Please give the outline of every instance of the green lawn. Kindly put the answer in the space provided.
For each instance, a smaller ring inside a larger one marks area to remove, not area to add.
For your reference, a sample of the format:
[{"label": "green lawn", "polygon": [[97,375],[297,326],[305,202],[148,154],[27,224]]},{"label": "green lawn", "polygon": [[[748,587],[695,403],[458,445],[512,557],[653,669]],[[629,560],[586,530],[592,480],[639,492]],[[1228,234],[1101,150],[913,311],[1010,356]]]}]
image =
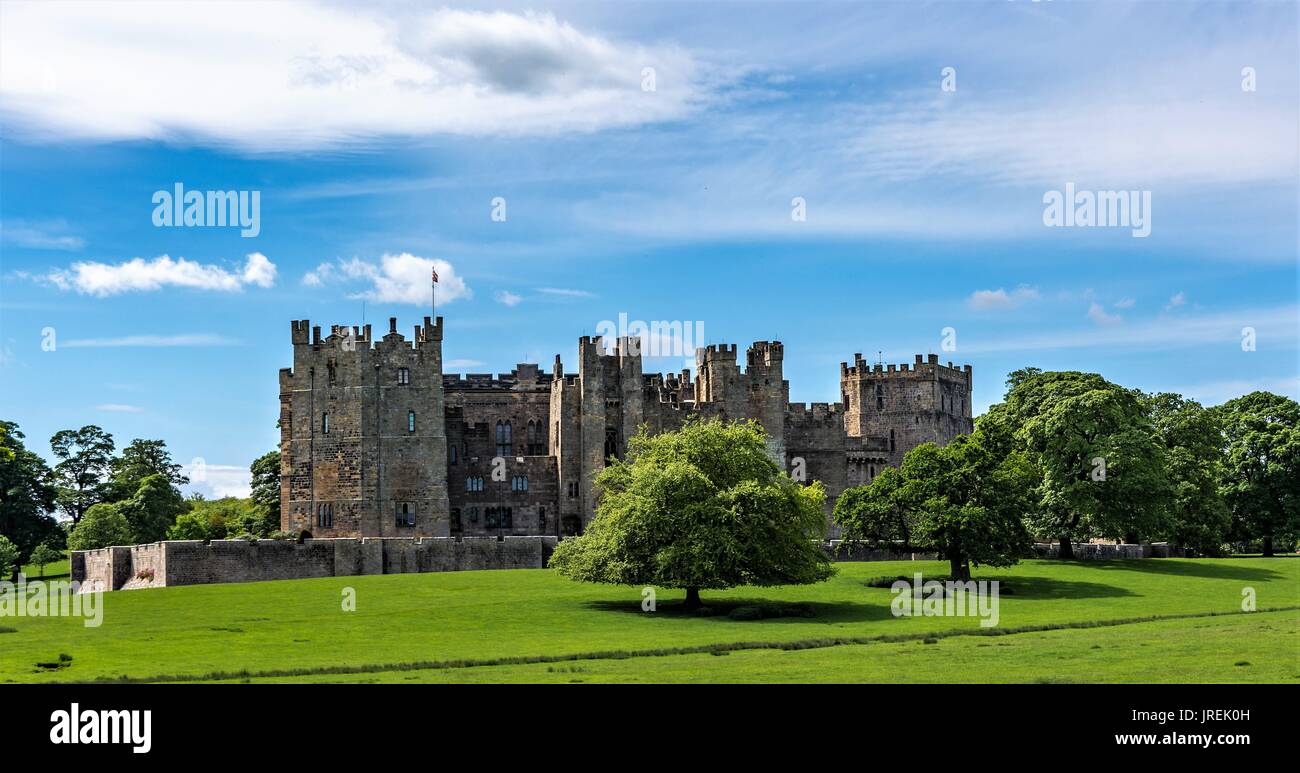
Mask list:
[{"label": "green lawn", "polygon": [[[43,575],[44,579],[48,579],[61,578],[66,579],[70,574],[69,562],[66,551],[63,552],[64,558],[60,561],[48,564],[43,567]],[[21,566],[21,571],[28,579],[41,579],[41,568],[33,564],[29,564]]]},{"label": "green lawn", "polygon": [[[538,570],[395,575],[154,589],[103,594],[103,626],[90,629],[74,618],[0,618],[0,663],[0,681],[75,681],[122,677],[149,680],[292,676],[333,680],[640,680],[1033,681],[1062,678],[1126,681],[1293,681],[1299,673],[1300,559],[1277,558],[1090,562],[1029,561],[1007,570],[979,570],[977,578],[1003,580],[1014,592],[1001,598],[999,628],[1022,633],[990,637],[944,635],[981,632],[977,618],[892,617],[889,589],[865,587],[864,580],[883,575],[947,572],[939,562],[844,563],[834,579],[818,585],[705,593],[718,615],[685,615],[673,608],[680,592],[661,591],[658,612],[642,613],[640,588],[580,585]],[[730,607],[760,601],[810,604],[815,616],[741,621],[726,616]],[[1292,607],[1283,612],[1137,623],[1155,617],[1239,613],[1244,587],[1254,588],[1259,609]],[[529,665],[476,665],[528,659],[562,660],[586,655],[594,658]],[[341,611],[342,591],[356,590],[357,612]],[[943,651],[945,658],[918,662],[914,654]],[[911,638],[907,641],[861,643],[876,637]],[[932,632],[941,636],[931,645],[919,640]],[[1070,631],[1024,631],[1066,625]],[[696,654],[655,655],[694,649]]]}]

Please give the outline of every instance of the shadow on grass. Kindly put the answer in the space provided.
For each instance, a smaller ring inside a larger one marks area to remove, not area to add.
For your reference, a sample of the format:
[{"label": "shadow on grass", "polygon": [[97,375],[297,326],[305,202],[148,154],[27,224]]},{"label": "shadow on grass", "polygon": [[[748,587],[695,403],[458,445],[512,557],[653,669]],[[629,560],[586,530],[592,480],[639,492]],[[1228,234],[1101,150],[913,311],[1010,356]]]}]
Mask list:
[{"label": "shadow on grass", "polygon": [[1139,595],[1125,587],[1095,582],[1061,580],[1053,577],[1015,575],[1011,576],[983,575],[977,572],[973,578],[976,582],[983,580],[996,580],[1011,591],[1003,595],[1008,600],[1021,600],[1111,598]]},{"label": "shadow on grass", "polygon": [[1263,581],[1283,579],[1284,575],[1272,569],[1220,563],[1208,563],[1201,560],[1167,559],[1132,559],[1128,560],[1091,560],[1070,562],[1080,566],[1095,568],[1101,570],[1123,570],[1151,574],[1231,580],[1238,581]]},{"label": "shadow on grass", "polygon": [[[653,613],[643,611],[638,600],[602,601],[588,601],[583,606],[596,611],[624,613],[674,619],[695,619],[725,623],[750,622],[814,623],[819,624],[874,621],[892,618],[887,600],[878,600],[866,597],[857,602],[778,602],[762,598],[742,598],[730,597],[710,599],[704,592],[705,610],[686,610],[677,594],[667,599],[660,598]],[[756,620],[738,620],[730,617],[737,609],[761,607],[769,613]],[[773,609],[780,610],[778,614],[771,614]]]}]

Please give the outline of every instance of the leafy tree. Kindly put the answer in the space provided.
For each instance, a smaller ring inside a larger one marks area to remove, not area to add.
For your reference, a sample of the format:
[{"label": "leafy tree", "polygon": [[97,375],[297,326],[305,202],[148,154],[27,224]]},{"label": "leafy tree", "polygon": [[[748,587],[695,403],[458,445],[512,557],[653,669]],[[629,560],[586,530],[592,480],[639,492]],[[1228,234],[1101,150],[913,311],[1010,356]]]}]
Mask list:
[{"label": "leafy tree", "polygon": [[1274,555],[1274,539],[1300,533],[1300,404],[1286,397],[1262,391],[1256,391],[1211,409],[1221,423],[1225,466],[1222,489],[1235,522],[1248,536],[1261,540],[1265,557]]},{"label": "leafy tree", "polygon": [[280,528],[280,470],[281,464],[280,451],[273,450],[256,459],[249,467],[252,474],[251,489],[251,500],[261,510],[262,519],[261,530],[267,534]]},{"label": "leafy tree", "polygon": [[1142,402],[1165,449],[1165,469],[1172,491],[1161,525],[1161,534],[1172,543],[1208,555],[1218,554],[1227,537],[1231,523],[1230,513],[1219,488],[1224,472],[1221,444],[1222,429],[1216,414],[1203,408],[1199,403],[1169,392],[1142,396]]},{"label": "leafy tree", "polygon": [[178,490],[162,475],[154,474],[144,478],[134,495],[129,499],[116,503],[129,524],[134,545],[162,540],[179,514],[185,511],[185,503]]},{"label": "leafy tree", "polygon": [[[177,524],[187,516],[192,516],[189,520],[201,522],[204,536],[172,536],[169,531],[168,539],[219,539],[246,534],[260,538],[267,537],[278,528],[278,517],[274,523],[269,523],[262,509],[251,500],[232,497],[226,497],[215,500],[190,499],[187,503],[191,511],[177,519]],[[196,534],[201,530],[194,525],[185,525],[185,533]]]},{"label": "leafy tree", "polygon": [[[51,514],[55,506],[55,490],[50,484],[51,473],[43,458],[26,449],[22,442],[23,434],[14,423],[0,420],[0,535],[7,537],[22,555],[28,555],[39,543],[62,540],[62,531]],[[0,572],[0,577],[9,576]]]},{"label": "leafy tree", "polygon": [[10,576],[18,572],[20,565],[20,556],[17,547],[7,538],[0,534],[0,576]]},{"label": "leafy tree", "polygon": [[804,487],[791,480],[766,453],[766,433],[754,422],[726,423],[715,421],[689,421],[681,430],[651,436],[644,430],[630,441],[626,460],[613,459],[596,480],[603,494],[596,515],[583,535],[560,542],[550,564],[560,575],[581,581],[616,584],[653,585],[686,589],[686,609],[700,607],[699,590],[727,588],[742,585],[766,586],[813,583],[827,579],[834,571],[816,541],[825,533],[824,492],[819,482]]},{"label": "leafy tree", "polygon": [[1062,558],[1073,558],[1072,540],[1105,537],[1134,541],[1157,532],[1170,489],[1165,471],[1164,448],[1135,394],[1094,374],[1075,372],[1029,372],[1019,371],[1003,403],[992,407],[979,424],[993,430],[1000,453],[1020,449],[1029,451],[1029,461],[1039,472],[1038,497],[1026,520],[1034,532],[1060,538]]},{"label": "leafy tree", "polygon": [[105,501],[108,490],[106,479],[112,460],[114,445],[113,437],[96,425],[87,425],[78,430],[61,430],[51,438],[52,453],[59,461],[54,468],[54,478],[58,504],[76,525],[89,507],[98,502]]},{"label": "leafy tree", "polygon": [[[178,516],[175,522],[169,529],[166,535],[167,540],[207,540],[212,538],[209,521],[205,513],[192,511]],[[224,522],[222,526],[224,537]]]},{"label": "leafy tree", "polygon": [[39,570],[39,577],[44,578],[44,566],[63,560],[63,552],[48,545],[43,544],[36,547],[32,552],[30,558],[30,563],[35,564]]},{"label": "leafy tree", "polygon": [[173,488],[186,484],[190,479],[181,473],[182,465],[174,463],[164,441],[156,440],[134,439],[122,452],[121,456],[113,459],[110,464],[110,475],[106,501],[119,501],[131,498],[139,488],[144,479],[152,475],[161,475]]},{"label": "leafy tree", "polygon": [[89,507],[81,520],[73,527],[68,537],[69,550],[91,550],[105,547],[134,544],[131,528],[117,503],[98,503]]},{"label": "leafy tree", "polygon": [[867,485],[845,489],[837,499],[832,514],[834,521],[842,527],[845,539],[866,541],[873,547],[881,543],[900,544],[903,552],[910,550],[917,503],[907,496],[909,492],[899,468],[886,467]]},{"label": "leafy tree", "polygon": [[[949,562],[953,580],[970,580],[970,565],[1009,566],[1028,553],[1030,540],[1021,518],[1031,503],[1037,473],[1024,452],[1003,453],[993,429],[978,429],[971,435],[959,436],[943,447],[929,442],[907,452],[900,468],[891,475],[878,476],[866,489],[867,508],[844,508],[844,519],[837,518],[847,538],[859,539],[881,524],[896,530],[900,515],[905,513],[916,543],[937,549]],[[883,480],[879,491],[870,491]]]}]

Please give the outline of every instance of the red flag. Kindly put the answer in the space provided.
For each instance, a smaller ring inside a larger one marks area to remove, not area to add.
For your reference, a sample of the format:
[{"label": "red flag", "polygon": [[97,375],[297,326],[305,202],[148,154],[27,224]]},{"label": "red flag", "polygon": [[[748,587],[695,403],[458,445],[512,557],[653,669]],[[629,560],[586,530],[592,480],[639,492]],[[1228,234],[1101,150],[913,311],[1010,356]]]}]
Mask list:
[{"label": "red flag", "polygon": [[432,282],[437,284],[438,280],[438,276],[437,272],[435,267],[435,269],[431,269],[432,273]]}]

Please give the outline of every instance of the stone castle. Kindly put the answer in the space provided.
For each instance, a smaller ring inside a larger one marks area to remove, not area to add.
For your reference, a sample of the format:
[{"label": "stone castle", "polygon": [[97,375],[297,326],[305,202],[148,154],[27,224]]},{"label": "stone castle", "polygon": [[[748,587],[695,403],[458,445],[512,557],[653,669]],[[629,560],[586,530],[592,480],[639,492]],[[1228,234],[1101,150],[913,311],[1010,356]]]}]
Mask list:
[{"label": "stone castle", "polygon": [[830,506],[845,488],[866,484],[885,466],[897,465],[908,450],[926,441],[944,442],[972,430],[971,365],[959,368],[917,355],[914,364],[869,365],[860,354],[840,366],[841,403],[789,403],[789,385],[783,375],[783,345],[778,341],[758,341],[746,350],[743,371],[735,344],[697,348],[694,381],[689,368],[673,374],[644,373],[637,339],[580,338],[577,373],[567,373],[557,354],[550,374],[524,362],[508,374],[445,374],[442,360],[443,320],[425,317],[408,341],[391,317],[388,333],[375,340],[370,327],[332,326],[327,337],[305,320],[292,322],[293,367],[280,370],[281,528],[322,538],[565,536],[580,533],[596,512],[594,479],[610,457],[622,458],[629,438],[645,425],[654,433],[679,427],[689,417],[757,420],[769,434],[771,455],[798,479],[822,481]]}]

